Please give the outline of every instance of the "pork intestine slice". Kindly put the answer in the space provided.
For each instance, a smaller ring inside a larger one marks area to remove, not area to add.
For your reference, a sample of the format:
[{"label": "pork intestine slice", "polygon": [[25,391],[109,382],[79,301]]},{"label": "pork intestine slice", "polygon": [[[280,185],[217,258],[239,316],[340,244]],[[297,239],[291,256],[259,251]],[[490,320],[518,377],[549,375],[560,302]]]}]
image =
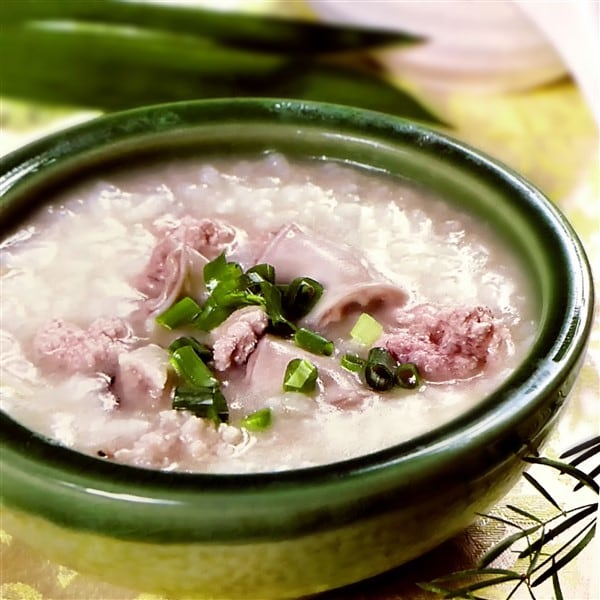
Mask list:
[{"label": "pork intestine slice", "polygon": [[184,294],[200,299],[205,290],[202,277],[204,265],[225,250],[230,250],[234,244],[237,233],[233,227],[212,219],[197,219],[188,215],[180,219],[164,218],[154,223],[158,239],[147,265],[135,282],[136,287],[145,297],[141,309],[145,316],[156,316],[165,310]]},{"label": "pork intestine slice", "polygon": [[291,360],[299,358],[308,360],[317,367],[319,376],[317,388],[313,396],[317,404],[323,407],[354,408],[362,407],[373,396],[372,392],[364,387],[356,374],[347,371],[340,366],[339,357],[317,356],[299,348],[293,342],[267,334],[260,339],[246,366],[245,374],[242,379],[229,385],[229,401],[238,406],[242,407],[245,412],[251,412],[263,407],[265,399],[280,396],[286,367]]},{"label": "pork intestine slice", "polygon": [[274,266],[278,282],[287,283],[297,277],[309,277],[319,282],[324,288],[323,295],[311,313],[304,318],[302,325],[321,330],[330,324],[338,322],[350,313],[363,311],[370,312],[384,311],[388,309],[396,309],[406,304],[408,298],[407,293],[380,273],[371,265],[351,246],[333,241],[294,224],[282,227],[268,244],[259,259],[258,263],[268,263]]}]

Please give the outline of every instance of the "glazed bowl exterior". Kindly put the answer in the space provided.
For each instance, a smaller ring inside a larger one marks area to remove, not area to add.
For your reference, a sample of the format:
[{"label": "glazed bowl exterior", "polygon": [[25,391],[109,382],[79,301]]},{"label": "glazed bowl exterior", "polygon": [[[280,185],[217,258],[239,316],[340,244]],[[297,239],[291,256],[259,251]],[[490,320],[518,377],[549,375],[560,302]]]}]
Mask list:
[{"label": "glazed bowl exterior", "polygon": [[519,254],[537,292],[538,322],[537,336],[526,359],[502,386],[472,409],[443,426],[408,441],[367,456],[323,466],[273,473],[218,475],[159,472],[110,463],[57,445],[1,414],[1,478],[2,526],[59,563],[122,586],[184,598],[288,598],[318,592],[372,576],[416,557],[465,528],[476,514],[499,500],[518,479],[525,465],[522,455],[535,451],[551,432],[580,367],[590,330],[593,296],[590,271],[582,247],[567,221],[539,191],[503,165],[444,135],[392,116],[339,106],[271,99],[225,99],[148,107],[106,116],[38,141],[4,158],[0,178],[2,238],[16,227],[53,192],[78,177],[96,175],[112,165],[186,153],[232,156],[275,150],[291,156],[326,158],[396,174],[426,187],[493,224]]}]

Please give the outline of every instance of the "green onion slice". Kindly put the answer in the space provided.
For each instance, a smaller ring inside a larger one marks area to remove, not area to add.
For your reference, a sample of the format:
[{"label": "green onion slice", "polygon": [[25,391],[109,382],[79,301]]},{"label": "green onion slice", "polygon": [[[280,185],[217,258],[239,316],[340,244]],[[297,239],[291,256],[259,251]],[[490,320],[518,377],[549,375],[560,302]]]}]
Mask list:
[{"label": "green onion slice", "polygon": [[308,277],[300,277],[293,280],[286,288],[284,298],[284,304],[286,312],[290,318],[297,320],[307,315],[312,309],[321,297],[323,292],[323,287],[320,283],[313,279]]},{"label": "green onion slice", "polygon": [[173,341],[169,346],[168,350],[171,354],[179,348],[186,346],[191,346],[198,356],[205,362],[212,360],[212,352],[210,348],[193,337],[189,336],[182,336]]},{"label": "green onion slice", "polygon": [[395,371],[395,375],[396,385],[404,389],[414,389],[420,386],[421,380],[420,374],[417,367],[414,363],[403,363],[398,365]]},{"label": "green onion slice", "polygon": [[[203,266],[204,284],[209,294],[201,308],[192,298],[186,298],[173,306],[156,320],[170,329],[182,324],[191,323],[199,330],[208,332],[218,326],[236,310],[244,306],[253,305],[262,306],[269,317],[271,330],[279,336],[291,336],[297,328],[292,321],[306,315],[323,292],[323,287],[316,281],[307,277],[296,278],[291,284],[283,286],[275,283],[275,267],[266,263],[257,264],[244,272],[239,264],[227,261],[225,254],[221,254]],[[331,353],[334,349],[326,342],[320,353]]]},{"label": "green onion slice", "polygon": [[264,300],[264,304],[265,310],[271,322],[272,327],[278,335],[284,336],[292,334],[296,330],[296,326],[288,319],[282,305],[282,294],[280,290],[277,286],[266,281],[259,283],[260,292]]},{"label": "green onion slice", "polygon": [[262,281],[266,281],[272,284],[276,283],[275,282],[275,270],[273,266],[269,264],[265,263],[261,263],[254,266],[250,268],[246,271],[246,274],[250,279],[252,283],[259,283]]},{"label": "green onion slice", "polygon": [[265,408],[256,411],[248,415],[241,420],[240,426],[245,428],[249,431],[258,432],[268,429],[272,423],[272,412],[270,408]]},{"label": "green onion slice", "polygon": [[217,257],[206,264],[203,269],[204,282],[208,290],[211,291],[220,283],[237,279],[242,275],[242,268],[236,263],[227,261],[223,252]]},{"label": "green onion slice", "polygon": [[217,425],[222,422],[227,422],[229,415],[226,401],[220,390],[209,387],[200,387],[178,386],[175,391],[172,403],[172,408],[176,410],[186,410],[192,412],[195,416],[213,421]]},{"label": "green onion slice", "polygon": [[285,373],[283,384],[284,391],[293,391],[307,394],[312,392],[315,388],[318,375],[317,367],[312,363],[305,359],[292,359],[288,364]]},{"label": "green onion slice", "polygon": [[160,325],[170,330],[175,328],[192,322],[202,311],[201,307],[190,297],[185,297],[167,309],[161,314],[156,317],[156,322]]},{"label": "green onion slice", "polygon": [[329,356],[333,353],[334,347],[334,343],[323,336],[315,332],[305,328],[298,328],[294,334],[294,341],[297,346],[306,350],[314,354]]},{"label": "green onion slice", "polygon": [[171,353],[170,362],[180,377],[191,386],[201,388],[206,387],[214,389],[218,387],[219,383],[208,367],[198,355],[192,346],[187,345],[177,348]]},{"label": "green onion slice", "polygon": [[383,332],[383,328],[381,324],[369,314],[365,313],[361,313],[350,333],[351,337],[356,341],[362,345],[369,346],[379,339]]},{"label": "green onion slice", "polygon": [[210,331],[222,323],[235,309],[229,306],[220,306],[209,298],[202,307],[202,311],[194,321],[194,326],[202,331]]},{"label": "green onion slice", "polygon": [[359,356],[355,354],[348,353],[343,355],[341,359],[341,366],[347,370],[353,372],[360,372],[366,367],[367,361]]},{"label": "green onion slice", "polygon": [[227,402],[222,392],[218,388],[213,396],[213,404],[214,412],[218,418],[220,422],[227,422],[229,418],[229,412]]},{"label": "green onion slice", "polygon": [[386,391],[393,388],[396,382],[395,375],[397,363],[387,349],[379,347],[373,347],[369,352],[365,369],[365,380],[368,386],[377,391]]}]

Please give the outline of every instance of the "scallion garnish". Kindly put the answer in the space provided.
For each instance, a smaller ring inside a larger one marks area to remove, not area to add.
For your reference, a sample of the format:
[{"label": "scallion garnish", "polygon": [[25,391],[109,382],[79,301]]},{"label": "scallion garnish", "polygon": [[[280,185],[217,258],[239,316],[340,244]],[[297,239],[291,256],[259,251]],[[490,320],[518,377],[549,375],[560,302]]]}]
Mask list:
[{"label": "scallion garnish", "polygon": [[202,331],[210,331],[222,323],[235,309],[230,307],[219,306],[209,298],[202,307],[202,311],[194,321],[194,326]]},{"label": "scallion garnish", "polygon": [[265,263],[261,263],[254,266],[248,269],[246,273],[249,277],[253,283],[258,283],[262,281],[266,281],[272,284],[276,283],[275,282],[275,270],[273,266],[269,264]]},{"label": "scallion garnish", "polygon": [[341,359],[341,366],[347,370],[353,372],[361,372],[365,368],[366,364],[366,360],[355,354],[348,353],[343,355]]},{"label": "scallion garnish", "polygon": [[415,389],[422,383],[417,366],[412,363],[398,363],[387,349],[380,347],[372,347],[366,360],[358,355],[347,353],[341,359],[341,366],[352,372],[360,373],[363,380],[369,387],[377,391],[386,391],[394,387],[399,387],[405,389]]},{"label": "scallion garnish", "polygon": [[237,279],[242,275],[242,270],[238,263],[228,262],[225,257],[224,253],[222,253],[211,261],[206,264],[203,269],[204,282],[208,290],[211,291],[220,283]]},{"label": "scallion garnish", "polygon": [[373,389],[379,391],[386,391],[393,388],[396,382],[395,376],[397,364],[391,354],[387,349],[379,347],[373,347],[369,352],[365,369],[365,382]]},{"label": "scallion garnish", "polygon": [[264,300],[264,306],[272,327],[278,335],[286,336],[291,334],[296,330],[296,326],[288,319],[287,315],[284,311],[283,306],[282,294],[280,290],[277,286],[266,281],[259,283],[260,292]]},{"label": "scallion garnish", "polygon": [[212,352],[210,348],[193,337],[189,336],[182,336],[173,341],[168,348],[169,352],[172,353],[179,348],[186,346],[191,346],[198,356],[205,362],[212,360]]},{"label": "scallion garnish", "polygon": [[[222,323],[235,311],[245,306],[254,305],[262,307],[268,317],[270,330],[281,336],[294,335],[295,343],[301,348],[320,355],[330,356],[334,349],[333,342],[317,333],[307,329],[299,330],[292,320],[301,318],[309,312],[323,293],[323,287],[316,281],[307,277],[296,278],[288,285],[276,284],[274,266],[265,263],[253,266],[244,272],[239,264],[228,261],[223,252],[203,267],[204,282],[209,294],[201,307],[191,298],[185,298],[163,313],[157,320],[170,329],[178,325],[192,323],[198,329],[209,332]],[[181,380],[181,384],[175,388],[172,407],[179,410],[189,410],[197,416],[219,422],[228,420],[228,410],[226,400],[220,390],[220,383],[206,363],[212,360],[212,350],[192,337],[184,336],[169,344],[170,361]],[[295,359],[288,364],[283,383],[284,390],[310,393],[315,389],[318,373],[315,365],[304,359]],[[245,422],[249,428],[265,428],[271,412],[258,412],[247,416]]]},{"label": "scallion garnish", "polygon": [[286,288],[284,298],[284,304],[286,312],[290,319],[298,320],[305,316],[310,312],[322,295],[323,291],[323,287],[320,283],[313,279],[308,277],[298,277],[291,282]]},{"label": "scallion garnish", "polygon": [[180,326],[191,323],[202,311],[201,307],[190,297],[184,297],[156,317],[156,322],[160,325],[170,330]]},{"label": "scallion garnish", "polygon": [[333,342],[313,331],[305,328],[298,328],[294,334],[294,341],[297,346],[306,350],[314,354],[329,356],[333,353],[334,347]]},{"label": "scallion garnish", "polygon": [[377,320],[367,313],[362,313],[357,320],[350,333],[351,337],[357,342],[365,346],[369,346],[379,339],[383,332],[383,327]]},{"label": "scallion garnish", "polygon": [[229,418],[229,414],[228,405],[226,400],[220,389],[216,389],[213,398],[213,403],[214,413],[218,417],[219,421],[223,422],[227,422]]},{"label": "scallion garnish", "polygon": [[210,293],[194,322],[197,328],[204,331],[210,331],[220,324],[237,309],[249,305],[262,305],[269,318],[271,327],[277,334],[284,336],[292,334],[297,329],[284,309],[281,287],[275,284],[275,270],[273,266],[265,263],[256,265],[244,273],[238,263],[228,263],[223,253],[204,266],[204,278],[205,284]]},{"label": "scallion garnish", "polygon": [[288,364],[285,373],[283,384],[284,391],[292,391],[310,394],[315,388],[318,375],[318,371],[316,366],[307,359],[292,359]]},{"label": "scallion garnish", "polygon": [[175,391],[172,403],[172,408],[176,410],[186,410],[192,412],[195,416],[211,420],[217,425],[222,422],[227,422],[229,414],[226,401],[219,389],[208,387],[200,387],[178,386]]},{"label": "scallion garnish", "polygon": [[[213,288],[210,297],[212,302],[220,306],[236,307],[245,303],[248,293],[247,289],[250,284],[250,280],[243,273],[218,282]],[[235,271],[230,272],[233,276]]]},{"label": "scallion garnish", "polygon": [[395,372],[396,385],[405,389],[415,389],[420,385],[421,379],[417,366],[413,363],[403,363],[398,365]]},{"label": "scallion garnish", "polygon": [[270,408],[265,408],[256,411],[248,415],[241,420],[240,426],[245,428],[249,431],[258,432],[268,429],[272,423],[272,412]]},{"label": "scallion garnish", "polygon": [[202,359],[209,360],[212,356],[211,350],[192,337],[180,337],[169,346],[170,355],[170,362],[183,382],[175,388],[172,404],[172,408],[176,410],[187,410],[192,412],[195,416],[211,420],[217,425],[221,422],[227,422],[229,416],[227,402],[220,390],[220,383]]},{"label": "scallion garnish", "polygon": [[178,374],[189,386],[199,388],[217,388],[219,383],[208,367],[198,355],[192,346],[188,345],[177,348],[171,353],[170,362]]}]

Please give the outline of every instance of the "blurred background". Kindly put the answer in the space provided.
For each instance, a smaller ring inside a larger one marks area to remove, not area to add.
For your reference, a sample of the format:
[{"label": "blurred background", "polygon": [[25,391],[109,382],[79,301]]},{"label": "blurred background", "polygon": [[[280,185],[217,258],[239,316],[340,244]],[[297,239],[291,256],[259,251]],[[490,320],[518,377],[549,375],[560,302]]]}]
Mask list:
[{"label": "blurred background", "polygon": [[[44,134],[111,111],[157,102],[224,96],[271,96],[304,98],[359,106],[417,120],[469,143],[507,164],[538,186],[561,208],[580,235],[598,279],[600,260],[600,3],[595,0],[447,0],[431,1],[291,0],[149,1],[105,0],[1,0],[0,11],[0,156]],[[42,559],[0,529],[0,597],[6,600],[160,600],[153,596],[109,587]],[[322,600],[343,599],[405,600],[443,597],[420,589],[417,583],[474,565],[479,555],[510,532],[500,522],[483,518],[462,535],[414,563],[370,581],[322,596]],[[600,330],[598,309],[588,357],[562,420],[546,451],[552,458],[571,445],[600,433]],[[564,597],[570,600],[600,600],[597,541],[560,571]],[[496,510],[501,516],[509,503],[544,516],[553,508],[524,480]],[[567,507],[574,500],[570,483],[541,467],[535,474]],[[509,587],[498,585],[478,593],[488,599],[507,599]],[[535,598],[547,600],[560,597],[550,584],[535,590]],[[513,598],[533,598],[523,587]],[[513,564],[516,557],[507,553],[502,564]]]}]

